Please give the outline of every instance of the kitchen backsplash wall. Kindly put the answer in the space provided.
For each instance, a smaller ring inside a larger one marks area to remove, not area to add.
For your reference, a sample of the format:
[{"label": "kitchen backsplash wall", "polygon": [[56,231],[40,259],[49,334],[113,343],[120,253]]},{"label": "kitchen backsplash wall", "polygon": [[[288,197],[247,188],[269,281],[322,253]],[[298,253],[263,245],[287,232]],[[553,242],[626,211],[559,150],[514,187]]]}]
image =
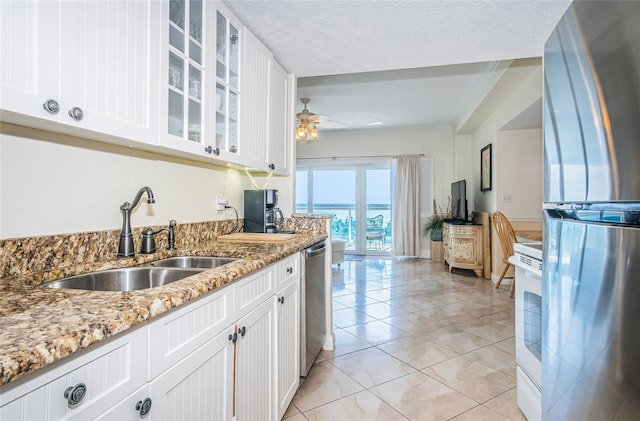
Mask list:
[{"label": "kitchen backsplash wall", "polygon": [[[44,273],[51,270],[62,271],[66,268],[82,265],[90,265],[95,268],[98,263],[117,260],[117,252],[120,230],[106,230],[102,231],[28,237],[0,240],[0,278]],[[175,244],[178,250],[209,243],[215,240],[218,236],[241,230],[243,221],[232,220],[210,221],[195,223],[178,224],[175,228],[176,239]],[[281,229],[294,230],[299,233],[312,232],[326,233],[324,218],[309,218],[303,215],[297,215],[291,218],[286,218]],[[165,232],[156,235],[156,250],[167,250],[167,237]],[[144,227],[132,228],[136,252],[140,248],[140,239]],[[137,255],[137,259],[149,260],[150,255]],[[39,282],[47,280],[47,274],[35,280]],[[152,226],[154,231],[168,226]]]}]

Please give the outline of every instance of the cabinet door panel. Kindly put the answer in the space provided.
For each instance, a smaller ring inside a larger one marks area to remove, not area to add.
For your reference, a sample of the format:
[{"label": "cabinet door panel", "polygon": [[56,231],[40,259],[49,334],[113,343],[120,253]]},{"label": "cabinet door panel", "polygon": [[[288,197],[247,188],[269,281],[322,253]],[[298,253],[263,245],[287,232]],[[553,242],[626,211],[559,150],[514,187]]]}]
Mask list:
[{"label": "cabinet door panel", "polygon": [[269,76],[271,64],[271,54],[254,35],[245,29],[244,34],[242,76],[242,86],[241,111],[240,154],[247,159],[256,161],[261,164],[259,168],[267,169],[268,137],[269,87]]},{"label": "cabinet door panel", "polygon": [[270,78],[269,103],[269,162],[275,165],[275,172],[284,175],[289,175],[289,151],[292,134],[288,119],[289,111],[288,103],[289,97],[289,79],[288,75],[278,63],[272,60],[272,64]]},{"label": "cabinet door panel", "polygon": [[[91,130],[126,138],[151,142],[157,125],[156,92],[157,73],[156,50],[152,44],[152,37],[157,29],[158,16],[152,17],[152,1],[118,2],[99,2],[88,0],[86,1],[62,2],[61,15],[61,69],[60,86],[62,98],[61,121]],[[72,107],[80,107],[84,113],[82,120],[76,121],[67,114]]]},{"label": "cabinet door panel", "polygon": [[236,417],[237,421],[262,420],[272,419],[275,414],[275,397],[273,393],[274,357],[274,320],[273,299],[268,299],[237,323],[238,329],[245,330],[245,335],[239,335],[236,347]]},{"label": "cabinet door panel", "polygon": [[233,417],[231,413],[233,394],[233,356],[234,346],[228,338],[231,328],[208,342],[186,358],[151,383],[151,394],[153,402],[153,418],[171,420],[229,420]]},{"label": "cabinet door panel", "polygon": [[0,39],[0,88],[2,92],[0,96],[0,109],[16,113],[54,121],[58,120],[59,114],[48,113],[42,105],[48,98],[60,102],[58,76],[59,78],[59,40],[57,35],[60,31],[59,2],[53,1],[0,1],[0,25],[2,32]]},{"label": "cabinet door panel", "polygon": [[280,291],[276,296],[277,342],[277,374],[276,379],[278,414],[278,419],[282,418],[298,388],[300,376],[300,318],[299,314],[300,302],[299,280],[298,278]]}]

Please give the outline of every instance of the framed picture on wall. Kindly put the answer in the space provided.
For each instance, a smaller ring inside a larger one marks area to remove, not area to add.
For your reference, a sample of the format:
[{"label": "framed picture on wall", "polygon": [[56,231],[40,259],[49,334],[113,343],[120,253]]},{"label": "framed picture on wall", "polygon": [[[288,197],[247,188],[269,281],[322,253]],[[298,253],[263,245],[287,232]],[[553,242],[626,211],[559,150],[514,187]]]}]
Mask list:
[{"label": "framed picture on wall", "polygon": [[490,191],[492,188],[491,170],[492,152],[492,144],[488,144],[488,145],[481,149],[481,167],[480,165],[481,173],[481,191]]}]

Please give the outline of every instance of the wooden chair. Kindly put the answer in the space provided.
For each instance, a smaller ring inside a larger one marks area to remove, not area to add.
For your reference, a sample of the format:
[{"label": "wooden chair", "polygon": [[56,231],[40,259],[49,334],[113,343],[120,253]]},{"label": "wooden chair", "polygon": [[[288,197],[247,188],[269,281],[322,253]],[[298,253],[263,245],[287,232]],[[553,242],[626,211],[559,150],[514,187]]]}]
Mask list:
[{"label": "wooden chair", "polygon": [[[514,245],[517,241],[514,229],[504,214],[500,212],[495,212],[492,217],[493,223],[502,247],[504,267],[500,276],[496,283],[496,287],[498,289],[507,271],[512,264],[508,260],[514,253]],[[515,276],[513,282],[511,285],[509,293],[510,297],[513,297],[515,289]]]}]

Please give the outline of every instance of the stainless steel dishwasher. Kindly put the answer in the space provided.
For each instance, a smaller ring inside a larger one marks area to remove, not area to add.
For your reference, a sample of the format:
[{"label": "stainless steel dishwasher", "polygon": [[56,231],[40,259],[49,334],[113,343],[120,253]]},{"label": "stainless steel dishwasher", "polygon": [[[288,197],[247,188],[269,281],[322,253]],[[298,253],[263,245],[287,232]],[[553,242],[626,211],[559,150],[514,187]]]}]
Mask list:
[{"label": "stainless steel dishwasher", "polygon": [[301,353],[300,357],[301,365],[300,373],[302,377],[306,377],[321,349],[325,338],[325,321],[326,317],[325,298],[326,287],[325,282],[325,242],[321,241],[302,251],[302,269],[301,273],[303,277],[301,284],[301,319],[300,323],[301,329]]}]

